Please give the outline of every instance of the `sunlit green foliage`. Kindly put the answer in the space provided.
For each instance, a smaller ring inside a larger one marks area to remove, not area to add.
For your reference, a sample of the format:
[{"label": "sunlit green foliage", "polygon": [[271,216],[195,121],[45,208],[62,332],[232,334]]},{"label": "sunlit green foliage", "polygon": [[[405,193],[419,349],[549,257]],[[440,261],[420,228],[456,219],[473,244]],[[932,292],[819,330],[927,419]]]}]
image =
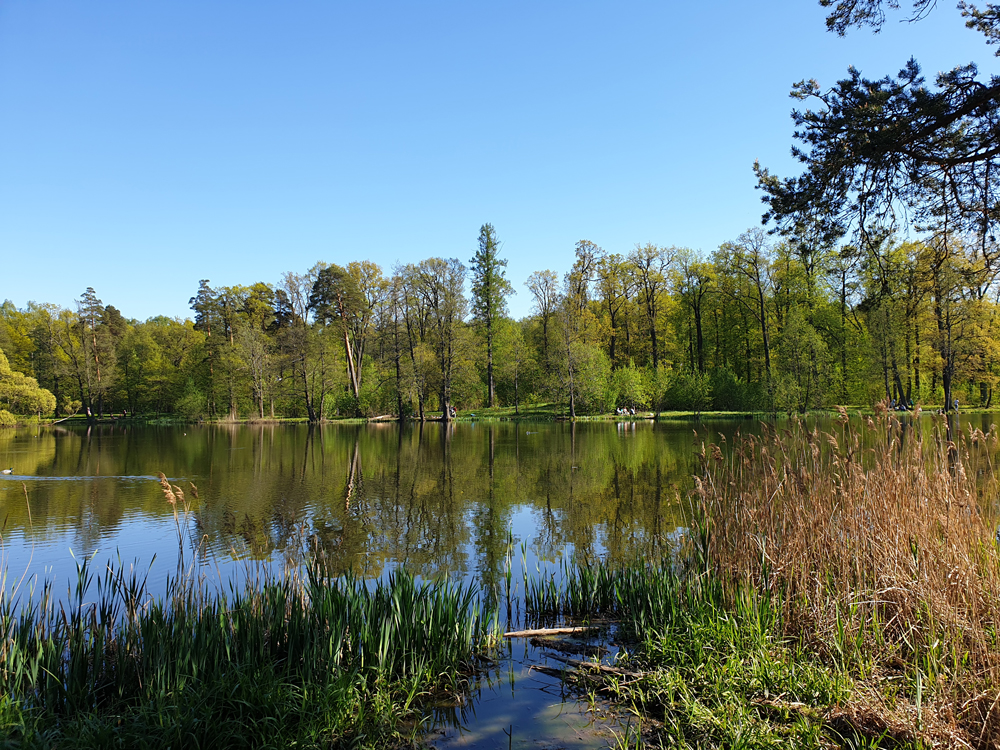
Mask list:
[{"label": "sunlit green foliage", "polygon": [[553,270],[533,272],[525,285],[533,303],[531,316],[514,322],[506,314],[507,284],[494,228],[485,224],[473,269],[473,294],[466,296],[466,268],[456,259],[433,258],[396,267],[388,277],[372,262],[318,263],[305,273],[285,273],[279,283],[213,287],[204,279],[192,300],[193,322],[157,317],[144,322],[127,320],[88,289],[73,312],[52,305],[0,306],[0,346],[15,371],[34,378],[55,396],[60,417],[78,410],[93,420],[115,414],[174,414],[189,419],[237,419],[370,417],[441,418],[445,403],[466,414],[494,404],[499,409],[546,402],[571,417],[633,408],[638,412],[729,410],[797,413],[844,403],[867,406],[882,400],[909,407],[916,404],[991,406],[1000,371],[1000,340],[995,259],[976,238],[942,235],[928,242],[900,242],[888,234],[868,238],[864,248],[824,244],[808,225],[777,242],[760,229],[749,230],[710,254],[650,244],[614,254],[584,239],[576,244],[574,261],[562,278]]},{"label": "sunlit green foliage", "polygon": [[8,413],[19,414],[49,414],[54,411],[56,402],[53,394],[47,390],[39,387],[36,380],[21,373],[12,370],[5,355],[0,350],[0,408]]}]

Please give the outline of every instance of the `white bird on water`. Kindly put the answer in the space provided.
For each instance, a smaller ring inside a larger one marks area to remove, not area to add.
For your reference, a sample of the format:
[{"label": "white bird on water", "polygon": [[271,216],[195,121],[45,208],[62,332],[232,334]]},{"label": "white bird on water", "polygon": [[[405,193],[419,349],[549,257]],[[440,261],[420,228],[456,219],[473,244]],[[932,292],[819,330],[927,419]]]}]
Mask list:
[{"label": "white bird on water", "polygon": [[10,475],[13,474],[13,468],[9,468],[7,469],[0,470],[0,474],[6,475]]}]

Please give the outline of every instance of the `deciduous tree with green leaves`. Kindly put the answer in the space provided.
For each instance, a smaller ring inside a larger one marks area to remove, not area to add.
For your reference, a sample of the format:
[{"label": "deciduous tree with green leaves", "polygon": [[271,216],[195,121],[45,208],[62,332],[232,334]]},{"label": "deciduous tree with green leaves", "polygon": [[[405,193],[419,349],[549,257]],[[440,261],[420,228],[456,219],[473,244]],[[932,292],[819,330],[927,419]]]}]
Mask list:
[{"label": "deciduous tree with green leaves", "polygon": [[431,258],[420,263],[415,269],[414,279],[416,291],[422,299],[428,322],[427,335],[438,365],[440,404],[443,422],[449,421],[453,381],[457,365],[461,354],[463,328],[468,305],[463,292],[466,270],[465,266],[456,259]]},{"label": "deciduous tree with green leaves", "polygon": [[555,271],[549,270],[532,272],[525,283],[534,300],[534,310],[541,323],[541,363],[546,370],[550,369],[550,324],[556,312],[560,299],[558,275]]},{"label": "deciduous tree with green leaves", "polygon": [[21,373],[12,370],[5,355],[0,350],[0,412],[4,411],[15,414],[32,415],[46,415],[55,412],[56,400],[52,393],[45,389],[39,387],[36,380]]}]

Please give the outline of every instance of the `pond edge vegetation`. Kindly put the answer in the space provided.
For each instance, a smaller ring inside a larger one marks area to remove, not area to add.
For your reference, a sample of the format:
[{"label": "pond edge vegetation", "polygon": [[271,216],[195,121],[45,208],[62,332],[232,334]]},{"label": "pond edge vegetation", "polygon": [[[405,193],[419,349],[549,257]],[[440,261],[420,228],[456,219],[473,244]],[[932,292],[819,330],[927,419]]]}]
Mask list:
[{"label": "pond edge vegetation", "polygon": [[[956,430],[946,417],[936,418],[930,439],[886,410],[855,428],[842,412],[838,423],[826,433],[797,421],[725,442],[703,442],[695,491],[685,501],[690,525],[674,559],[615,567],[566,563],[557,575],[524,574],[522,601],[530,623],[593,622],[609,630],[621,649],[613,672],[571,660],[564,676],[585,694],[602,694],[636,717],[650,746],[861,747],[995,747],[1000,737],[1000,565],[995,531],[984,512],[999,490],[992,461],[1000,442],[996,431]],[[81,562],[76,590],[60,602],[47,584],[35,593],[5,579],[0,617],[0,728],[8,745],[161,746],[168,743],[222,747],[319,747],[404,745],[419,741],[423,717],[444,696],[462,695],[499,652],[504,597],[510,622],[511,562],[503,591],[484,591],[446,581],[417,581],[400,569],[378,582],[325,574],[321,559],[248,578],[244,587],[221,592],[180,566],[163,599],[150,596],[140,571],[119,561],[99,574]],[[180,540],[187,516],[185,492],[163,479],[164,498],[174,507]]]}]

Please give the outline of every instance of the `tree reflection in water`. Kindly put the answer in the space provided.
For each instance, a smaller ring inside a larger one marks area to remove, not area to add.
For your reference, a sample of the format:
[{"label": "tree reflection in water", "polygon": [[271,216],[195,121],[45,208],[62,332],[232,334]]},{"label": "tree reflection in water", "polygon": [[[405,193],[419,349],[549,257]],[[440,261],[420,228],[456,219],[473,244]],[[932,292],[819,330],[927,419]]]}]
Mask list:
[{"label": "tree reflection in water", "polygon": [[[142,560],[169,557],[176,543],[171,514],[153,477],[161,470],[178,486],[194,481],[201,497],[191,505],[190,543],[203,544],[216,566],[247,559],[280,560],[306,549],[317,554],[333,574],[348,571],[373,578],[400,564],[423,577],[447,574],[475,577],[490,587],[501,584],[511,542],[524,550],[532,569],[571,553],[580,559],[620,561],[657,551],[683,522],[680,504],[697,469],[692,423],[642,423],[622,429],[611,423],[505,423],[309,425],[99,426],[88,431],[61,427],[0,432],[0,464],[15,466],[18,474],[34,476],[26,482],[31,512],[30,525],[21,483],[0,481],[0,497],[8,519],[3,538],[8,561],[26,561],[34,541],[33,569],[73,564],[66,548],[80,555],[114,556],[116,548]],[[754,425],[751,421],[700,425],[707,437]]]}]

